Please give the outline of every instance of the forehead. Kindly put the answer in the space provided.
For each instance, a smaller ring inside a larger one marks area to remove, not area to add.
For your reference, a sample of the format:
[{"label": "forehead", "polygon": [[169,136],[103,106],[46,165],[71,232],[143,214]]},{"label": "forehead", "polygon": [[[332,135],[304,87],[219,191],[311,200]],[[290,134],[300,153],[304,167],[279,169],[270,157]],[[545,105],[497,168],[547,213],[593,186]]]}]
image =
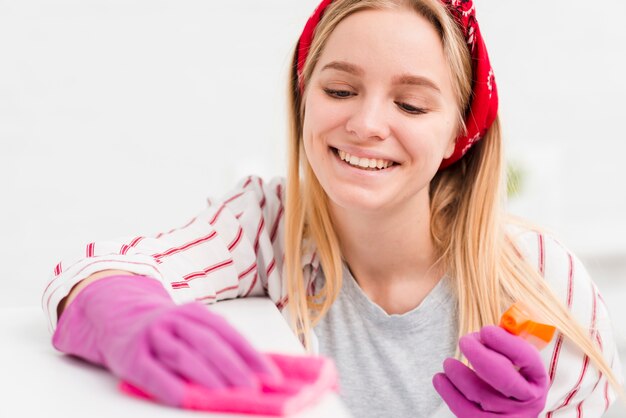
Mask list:
[{"label": "forehead", "polygon": [[440,37],[434,26],[425,18],[413,10],[404,7],[395,9],[373,9],[356,12],[342,20],[330,35],[314,71],[318,72],[330,61],[347,61],[363,69],[361,76],[365,79],[389,80],[398,75],[407,73],[430,78],[439,84],[449,83],[449,66],[445,58]]}]

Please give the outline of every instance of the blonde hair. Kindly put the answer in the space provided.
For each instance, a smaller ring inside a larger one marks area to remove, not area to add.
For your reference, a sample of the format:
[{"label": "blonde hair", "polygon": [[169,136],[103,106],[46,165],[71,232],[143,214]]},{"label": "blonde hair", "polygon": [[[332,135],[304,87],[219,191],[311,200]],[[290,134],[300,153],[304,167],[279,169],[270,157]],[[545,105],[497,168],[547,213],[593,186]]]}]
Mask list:
[{"label": "blonde hair", "polygon": [[[515,301],[521,300],[534,307],[538,313],[581,349],[620,393],[621,388],[597,345],[554,294],[538,271],[526,262],[505,229],[509,220],[504,214],[505,191],[500,123],[498,117],[484,136],[458,163],[437,173],[430,184],[431,232],[437,253],[453,279],[458,302],[458,336],[475,331],[488,324],[497,324],[502,311]],[[289,304],[293,325],[306,347],[310,349],[309,332],[326,313],[338,295],[342,280],[342,259],[339,242],[328,209],[328,198],[307,160],[303,149],[302,132],[305,108],[296,70],[298,48],[294,52],[289,84],[289,132],[286,207],[285,266]],[[459,130],[463,130],[464,111],[468,106],[471,93],[472,70],[469,52],[460,29],[440,0],[335,0],[326,10],[317,28],[302,74],[305,88],[330,34],[345,17],[362,10],[403,7],[410,7],[433,24],[441,38],[445,55],[450,66],[452,81],[459,106]],[[308,284],[304,280],[301,256],[305,239],[313,240],[326,279],[323,287],[314,295],[307,293]]]}]

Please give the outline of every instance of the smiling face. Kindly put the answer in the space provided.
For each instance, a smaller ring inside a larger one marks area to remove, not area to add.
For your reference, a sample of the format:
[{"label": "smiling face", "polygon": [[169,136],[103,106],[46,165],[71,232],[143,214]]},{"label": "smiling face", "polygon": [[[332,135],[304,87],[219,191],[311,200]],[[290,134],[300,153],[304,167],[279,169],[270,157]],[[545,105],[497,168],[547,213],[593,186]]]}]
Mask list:
[{"label": "smiling face", "polygon": [[352,14],[339,23],[329,38],[310,78],[305,95],[305,115],[303,123],[303,142],[307,158],[316,176],[329,198],[330,204],[353,210],[376,211],[396,208],[400,205],[423,206],[424,199],[428,200],[428,185],[444,159],[452,154],[458,130],[458,107],[453,90],[449,69],[438,32],[427,20],[412,10],[402,8],[362,11]]}]

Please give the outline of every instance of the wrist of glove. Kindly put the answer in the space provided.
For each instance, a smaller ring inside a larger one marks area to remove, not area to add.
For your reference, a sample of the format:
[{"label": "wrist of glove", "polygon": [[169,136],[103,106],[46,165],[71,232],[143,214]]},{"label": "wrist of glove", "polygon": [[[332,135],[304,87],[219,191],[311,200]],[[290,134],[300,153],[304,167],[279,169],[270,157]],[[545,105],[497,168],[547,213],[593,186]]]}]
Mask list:
[{"label": "wrist of glove", "polygon": [[97,280],[86,286],[66,308],[60,318],[52,340],[53,346],[60,351],[77,356],[96,364],[108,367],[106,356],[106,339],[112,337],[116,332],[125,333],[131,328],[145,326],[151,317],[157,318],[160,314],[176,305],[160,283],[155,279],[143,276],[116,275]]},{"label": "wrist of glove", "polygon": [[91,362],[105,367],[118,377],[139,387],[161,402],[174,406],[183,405],[189,383],[194,383],[209,389],[215,389],[234,386],[257,388],[262,380],[272,381],[281,379],[280,373],[267,356],[260,353],[222,317],[209,311],[206,307],[199,303],[176,305],[160,282],[151,277],[123,275],[103,278],[87,285],[66,308],[60,319],[53,337],[53,345],[60,351],[78,356]]},{"label": "wrist of glove", "polygon": [[453,413],[460,418],[489,418],[494,417],[527,418],[536,418],[545,406],[549,385],[549,379],[538,350],[529,343],[497,326],[486,326],[478,332],[465,335],[459,341],[460,350],[472,366],[471,368],[455,359],[449,358],[444,361],[444,372],[434,376],[433,385]]}]

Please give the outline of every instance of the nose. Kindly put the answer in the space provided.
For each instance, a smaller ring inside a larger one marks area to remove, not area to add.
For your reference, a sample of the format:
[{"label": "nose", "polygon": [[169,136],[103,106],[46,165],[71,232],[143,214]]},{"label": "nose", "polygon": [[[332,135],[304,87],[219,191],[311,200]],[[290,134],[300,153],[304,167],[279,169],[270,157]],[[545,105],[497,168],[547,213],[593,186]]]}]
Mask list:
[{"label": "nose", "polygon": [[356,135],[360,140],[371,139],[386,139],[390,134],[390,129],[388,117],[385,113],[384,101],[375,97],[372,97],[356,102],[352,113],[346,123],[346,130],[350,133]]}]

